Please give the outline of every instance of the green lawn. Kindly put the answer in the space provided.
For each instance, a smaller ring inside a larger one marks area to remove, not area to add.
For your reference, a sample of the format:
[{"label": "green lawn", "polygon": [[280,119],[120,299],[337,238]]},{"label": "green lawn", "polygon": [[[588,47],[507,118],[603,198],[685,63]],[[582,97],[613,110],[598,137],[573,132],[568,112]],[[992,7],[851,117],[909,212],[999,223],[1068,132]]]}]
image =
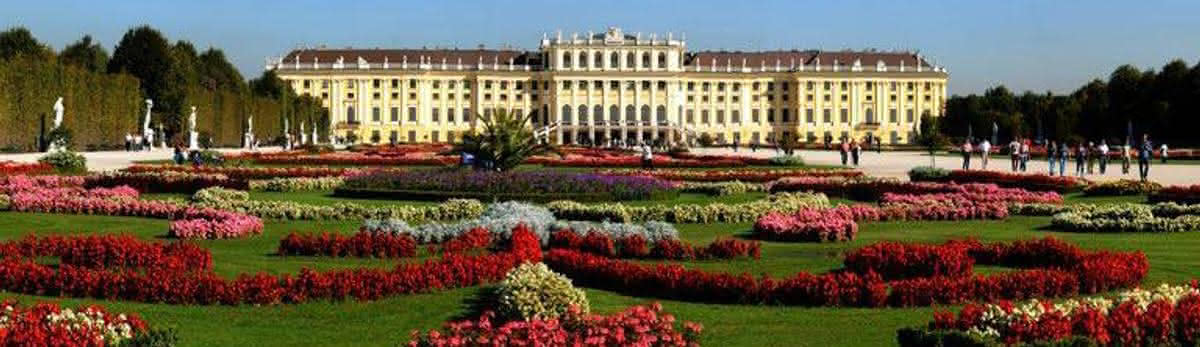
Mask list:
[{"label": "green lawn", "polygon": [[[49,300],[67,303],[99,303],[115,310],[139,313],[155,326],[177,326],[185,346],[244,344],[252,340],[257,345],[395,345],[407,341],[410,330],[440,327],[446,320],[470,316],[469,303],[482,289],[467,288],[431,294],[395,297],[373,302],[323,302],[267,307],[183,306],[39,297],[0,293],[0,297],[15,297],[27,302]],[[864,224],[857,240],[845,243],[793,243],[765,242],[761,260],[703,261],[684,265],[709,270],[785,276],[799,271],[822,272],[839,268],[843,253],[882,240],[933,242],[971,237],[986,241],[1027,239],[1053,235],[1090,249],[1139,250],[1146,252],[1152,265],[1146,283],[1181,282],[1200,276],[1200,233],[1156,234],[1076,234],[1045,231],[1049,217],[1012,217],[1005,221],[936,222],[909,223],[905,222]],[[897,328],[923,324],[931,319],[932,308],[908,309],[850,309],[701,304],[658,300],[680,319],[704,323],[703,344],[715,346],[733,345],[744,346],[773,345],[802,346],[852,345],[863,346],[893,345]],[[269,221],[263,235],[245,239],[198,242],[213,252],[215,272],[226,277],[249,272],[294,273],[303,267],[321,269],[394,266],[396,261],[310,257],[280,257],[273,255],[279,240],[289,232],[329,231],[353,234],[361,222],[289,222]],[[146,239],[157,239],[166,233],[167,221],[141,218],[61,215],[0,212],[0,239],[12,239],[28,234],[105,233],[130,233]],[[740,224],[678,225],[684,240],[703,244],[722,237],[746,237],[751,224]],[[655,300],[588,289],[589,298],[594,311],[609,312]],[[321,204],[343,201],[324,192],[279,194],[254,193],[252,198],[290,200]],[[686,194],[675,202],[743,201],[761,198],[761,193],[731,195],[717,199]],[[1068,196],[1069,203],[1139,201],[1144,197],[1088,198]],[[980,268],[980,272],[1006,271],[1000,268]]]}]

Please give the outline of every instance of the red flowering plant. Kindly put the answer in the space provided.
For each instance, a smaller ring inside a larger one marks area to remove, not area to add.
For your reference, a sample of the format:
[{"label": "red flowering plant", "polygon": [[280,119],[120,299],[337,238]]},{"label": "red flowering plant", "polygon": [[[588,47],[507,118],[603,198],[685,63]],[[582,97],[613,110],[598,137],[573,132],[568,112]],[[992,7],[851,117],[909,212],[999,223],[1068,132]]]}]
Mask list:
[{"label": "red flowering plant", "polygon": [[[94,305],[75,308],[62,308],[53,303],[39,303],[29,307],[25,307],[13,301],[6,300],[0,303],[0,346],[55,346],[68,347],[136,345],[150,330],[145,322],[135,314],[118,314],[109,312],[102,307]],[[173,333],[163,334],[159,333],[160,342],[176,343]],[[169,336],[168,340],[161,340],[164,336]]]},{"label": "red flowering plant", "polygon": [[1061,193],[1078,192],[1091,183],[1083,178],[1069,176],[1054,176],[1038,173],[1033,174],[1011,173],[998,171],[976,170],[953,170],[946,175],[935,178],[940,182],[975,183],[989,183],[1009,188],[1018,188],[1036,191],[1052,191]]},{"label": "red flowering plant", "polygon": [[[551,249],[543,259],[551,268],[572,278],[580,285],[626,293],[678,300],[718,303],[770,304],[814,306],[900,307],[963,303],[968,301],[1071,296],[1083,293],[1095,293],[1138,285],[1150,267],[1143,253],[1089,252],[1052,238],[995,244],[983,244],[973,241],[954,241],[936,246],[913,244],[886,243],[870,246],[847,255],[845,268],[825,274],[798,273],[789,277],[779,278],[703,271],[672,264],[644,264],[614,259],[592,253],[566,249]],[[983,276],[971,273],[974,264],[1010,266],[1024,269],[1020,271]]]},{"label": "red flowering plant", "polygon": [[585,346],[654,346],[699,346],[699,336],[703,329],[700,324],[685,321],[679,330],[675,317],[664,311],[659,303],[653,303],[645,306],[634,306],[613,315],[579,314],[584,318],[567,321],[555,319],[544,320],[538,319],[497,322],[494,312],[486,312],[477,319],[447,323],[443,332],[432,330],[426,333],[413,331],[412,338],[407,345],[412,347],[425,346]]},{"label": "red flowering plant", "polygon": [[[521,225],[514,229],[505,246],[496,252],[478,255],[450,253],[419,263],[401,263],[391,270],[365,268],[319,272],[303,268],[297,275],[241,274],[230,280],[211,271],[211,254],[180,243],[166,245],[125,237],[110,240],[73,237],[34,239],[0,242],[0,290],[18,293],[69,297],[113,299],[155,303],[204,305],[272,304],[295,303],[324,299],[339,300],[350,298],[361,300],[375,300],[383,297],[478,285],[500,279],[512,268],[522,263],[542,261],[540,240],[528,227]],[[37,261],[38,256],[60,256],[64,261],[56,266],[42,264]]]},{"label": "red flowering plant", "polygon": [[1150,194],[1148,199],[1150,203],[1169,202],[1173,202],[1183,204],[1196,204],[1200,203],[1200,184],[1195,185],[1182,185],[1168,186]]},{"label": "red flowering plant", "polygon": [[54,172],[54,167],[50,164],[41,162],[33,163],[21,163],[10,161],[6,161],[4,162],[0,162],[0,176],[19,175],[33,175],[48,174]]},{"label": "red flowering plant", "polygon": [[551,234],[549,249],[558,249],[575,250],[607,257],[614,257],[638,259],[683,260],[730,259],[744,257],[761,258],[761,244],[757,242],[750,242],[733,239],[723,239],[717,240],[704,247],[693,246],[683,241],[672,239],[661,239],[651,243],[642,235],[635,234],[619,237],[615,237],[599,232],[589,232],[582,236],[573,231],[563,230]]}]

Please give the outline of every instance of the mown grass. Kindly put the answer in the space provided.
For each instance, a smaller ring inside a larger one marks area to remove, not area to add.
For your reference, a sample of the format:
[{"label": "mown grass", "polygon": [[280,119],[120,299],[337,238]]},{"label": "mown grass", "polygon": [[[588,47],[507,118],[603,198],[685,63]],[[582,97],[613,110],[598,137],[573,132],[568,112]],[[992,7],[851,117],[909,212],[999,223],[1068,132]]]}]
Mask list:
[{"label": "mown grass", "polygon": [[[466,288],[430,294],[394,297],[372,302],[322,302],[268,307],[182,306],[58,298],[0,293],[0,297],[14,297],[26,302],[56,301],[68,304],[98,303],[119,311],[137,312],[155,326],[176,326],[185,346],[248,344],[268,346],[307,345],[394,345],[407,341],[410,330],[436,328],[447,320],[467,317],[474,313],[469,305],[482,288]],[[798,271],[825,272],[840,267],[843,253],[883,240],[937,243],[951,239],[976,238],[986,242],[1028,239],[1054,236],[1088,248],[1146,252],[1152,266],[1145,283],[1183,282],[1200,276],[1200,233],[1148,234],[1078,234],[1049,231],[1049,217],[1012,217],[1004,221],[870,223],[862,226],[857,240],[844,243],[793,243],[765,242],[761,260],[705,261],[684,264],[690,267],[716,271],[787,276]],[[840,345],[863,346],[895,345],[895,329],[927,323],[934,308],[892,309],[809,308],[750,305],[720,305],[658,300],[680,319],[701,322],[706,327],[702,343],[715,346],[819,346]],[[274,255],[279,240],[290,232],[330,231],[353,234],[360,221],[322,222],[291,222],[269,221],[263,235],[245,239],[197,242],[213,252],[215,272],[229,278],[245,272],[294,273],[302,268],[329,269],[365,266],[387,268],[397,263],[389,260],[306,257],[281,257]],[[141,218],[39,214],[2,212],[0,216],[0,239],[17,238],[27,234],[128,233],[147,239],[159,239],[166,233],[167,221]],[[701,244],[728,237],[747,237],[750,223],[677,225],[684,240]],[[592,310],[608,313],[655,299],[588,289]],[[328,204],[340,200],[321,192],[309,194],[290,193],[267,196],[255,193],[255,198],[270,198]],[[1067,202],[1102,203],[1140,200],[1144,197],[1088,198],[1072,195]],[[755,199],[760,195],[729,196],[727,201]],[[981,273],[1001,272],[1006,268],[979,268]],[[704,197],[684,197],[680,201],[705,201]]]}]

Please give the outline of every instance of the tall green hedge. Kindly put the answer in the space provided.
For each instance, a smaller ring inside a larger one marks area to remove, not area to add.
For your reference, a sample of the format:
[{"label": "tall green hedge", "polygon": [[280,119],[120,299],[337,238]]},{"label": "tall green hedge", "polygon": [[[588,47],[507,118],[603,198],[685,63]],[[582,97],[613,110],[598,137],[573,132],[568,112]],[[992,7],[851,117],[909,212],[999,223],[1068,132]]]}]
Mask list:
[{"label": "tall green hedge", "polygon": [[46,131],[50,131],[54,116],[52,108],[57,97],[63,96],[65,108],[63,125],[73,132],[73,148],[77,150],[123,147],[124,133],[140,128],[139,115],[143,112],[138,80],[128,75],[96,73],[50,61],[26,58],[17,58],[0,61],[0,151],[36,151],[37,139],[41,129],[41,117],[45,115]]},{"label": "tall green hedge", "polygon": [[[184,107],[190,113],[190,106],[197,106],[197,131],[212,134],[215,146],[240,146],[245,129],[246,120],[249,115],[254,114],[254,133],[261,141],[265,142],[282,133],[280,117],[283,111],[279,101],[268,98],[251,96],[250,94],[238,93],[226,90],[211,91],[203,88],[189,88]],[[182,119],[186,122],[186,114]]]}]

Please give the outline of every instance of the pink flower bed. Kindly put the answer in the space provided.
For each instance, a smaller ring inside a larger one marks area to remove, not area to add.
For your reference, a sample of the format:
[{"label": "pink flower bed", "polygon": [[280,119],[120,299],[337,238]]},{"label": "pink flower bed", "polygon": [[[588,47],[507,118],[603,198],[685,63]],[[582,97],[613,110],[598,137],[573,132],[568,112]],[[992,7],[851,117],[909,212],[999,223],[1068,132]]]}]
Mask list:
[{"label": "pink flower bed", "polygon": [[208,208],[198,209],[164,201],[138,200],[138,191],[126,186],[87,189],[70,185],[83,183],[73,179],[42,179],[30,180],[17,177],[9,178],[8,184],[0,185],[0,191],[10,195],[11,210],[21,212],[60,213],[161,218],[173,220],[168,231],[169,236],[180,238],[197,238],[214,239],[243,237],[262,233],[263,223],[258,217]]},{"label": "pink flower bed", "polygon": [[967,200],[914,199],[901,202],[887,203],[880,207],[860,204],[819,209],[805,209],[792,214],[770,213],[758,218],[753,227],[753,232],[756,237],[779,241],[824,242],[853,240],[856,236],[858,228],[857,222],[896,221],[960,220],[979,219],[1003,219],[1008,217],[1008,209],[1006,203],[988,202],[978,202]]},{"label": "pink flower bed", "polygon": [[455,346],[609,346],[654,346],[658,347],[675,346],[684,347],[699,346],[698,339],[703,327],[697,323],[683,322],[683,331],[677,330],[675,317],[663,311],[659,303],[643,306],[635,306],[613,315],[587,315],[566,323],[555,319],[522,321],[494,322],[495,314],[489,310],[476,320],[447,323],[445,332],[431,331],[424,334],[414,330],[409,347]]}]

